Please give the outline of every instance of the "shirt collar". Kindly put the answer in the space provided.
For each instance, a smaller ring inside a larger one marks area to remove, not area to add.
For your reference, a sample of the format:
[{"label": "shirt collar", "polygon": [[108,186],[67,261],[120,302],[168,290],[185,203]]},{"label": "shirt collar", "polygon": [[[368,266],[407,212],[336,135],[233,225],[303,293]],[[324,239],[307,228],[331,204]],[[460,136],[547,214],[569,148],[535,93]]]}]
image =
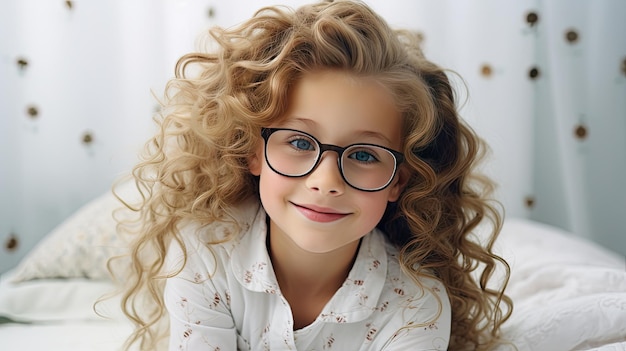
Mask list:
[{"label": "shirt collar", "polygon": [[[387,254],[385,238],[379,230],[375,229],[363,237],[355,262],[345,282],[330,300],[319,316],[324,322],[341,323],[361,321],[369,316],[376,308],[385,283],[387,270]],[[266,247],[267,229],[266,214],[261,206],[254,207],[249,205],[240,212],[239,223],[242,223],[243,232],[233,243],[231,254],[231,265],[234,276],[243,287],[249,290],[274,294],[279,292],[279,288]]]},{"label": "shirt collar", "polygon": [[239,219],[239,223],[244,223],[242,234],[238,238],[234,244],[231,255],[231,265],[233,273],[238,282],[245,288],[249,290],[258,292],[275,293],[279,291],[277,280],[274,273],[266,246],[267,228],[265,212],[261,206],[257,206],[256,211],[245,210],[241,213],[245,216]]},{"label": "shirt collar", "polygon": [[367,318],[376,308],[386,280],[387,268],[387,256],[385,239],[381,232],[376,229],[364,236],[354,264],[345,282],[325,307],[320,316],[323,321],[328,322],[342,323],[357,322]]}]

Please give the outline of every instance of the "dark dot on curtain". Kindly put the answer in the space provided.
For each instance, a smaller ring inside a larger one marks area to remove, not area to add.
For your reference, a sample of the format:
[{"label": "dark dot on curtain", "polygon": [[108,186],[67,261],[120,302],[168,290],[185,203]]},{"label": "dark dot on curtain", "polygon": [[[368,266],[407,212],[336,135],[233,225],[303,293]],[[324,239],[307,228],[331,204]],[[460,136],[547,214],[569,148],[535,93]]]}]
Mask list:
[{"label": "dark dot on curtain", "polygon": [[540,72],[538,68],[536,67],[534,67],[530,69],[528,74],[530,79],[535,80],[540,76]]},{"label": "dark dot on curtain", "polygon": [[215,16],[215,8],[213,7],[209,7],[207,11],[207,14],[208,18],[213,19]]},{"label": "dark dot on curtain", "polygon": [[531,27],[535,25],[539,21],[539,17],[537,13],[533,11],[529,12],[528,12],[526,16],[526,21]]},{"label": "dark dot on curtain", "polygon": [[588,130],[586,126],[582,125],[577,125],[574,130],[574,134],[577,139],[582,140],[586,139],[588,136]]},{"label": "dark dot on curtain", "polygon": [[87,145],[91,144],[94,140],[93,134],[90,132],[85,132],[82,137],[82,140],[83,144]]},{"label": "dark dot on curtain", "polygon": [[530,209],[531,208],[533,208],[535,204],[535,198],[532,196],[526,196],[524,200],[525,206]]},{"label": "dark dot on curtain", "polygon": [[39,111],[37,107],[32,105],[27,107],[26,112],[29,117],[33,119],[35,119],[38,117],[39,113]]},{"label": "dark dot on curtain", "polygon": [[492,76],[493,72],[491,65],[487,64],[483,64],[481,67],[480,72],[483,77],[487,78]]},{"label": "dark dot on curtain", "polygon": [[579,35],[577,31],[573,29],[571,29],[566,31],[565,36],[566,41],[572,44],[576,43],[579,39]]},{"label": "dark dot on curtain", "polygon": [[65,3],[66,7],[70,10],[74,9],[73,8],[73,2],[69,0],[66,0]]},{"label": "dark dot on curtain", "polygon": [[5,243],[5,247],[7,251],[16,251],[19,246],[19,241],[15,235],[13,234],[11,234]]},{"label": "dark dot on curtain", "polygon": [[17,65],[20,70],[24,70],[27,68],[28,64],[28,63],[27,59],[21,57],[16,60]]},{"label": "dark dot on curtain", "polygon": [[625,76],[626,74],[626,58],[624,58],[621,63],[621,71]]}]

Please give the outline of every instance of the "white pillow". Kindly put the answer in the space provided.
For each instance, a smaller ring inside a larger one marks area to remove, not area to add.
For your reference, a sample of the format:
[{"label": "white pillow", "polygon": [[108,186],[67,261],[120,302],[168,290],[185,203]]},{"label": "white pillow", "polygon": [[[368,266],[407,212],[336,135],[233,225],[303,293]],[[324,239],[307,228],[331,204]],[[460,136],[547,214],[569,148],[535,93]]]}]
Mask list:
[{"label": "white pillow", "polygon": [[10,271],[0,276],[0,316],[16,322],[30,323],[35,322],[50,322],[76,320],[103,320],[103,316],[108,319],[123,320],[123,316],[119,307],[120,300],[119,296],[104,300],[96,306],[98,313],[94,312],[94,303],[104,296],[113,292],[115,287],[112,281],[96,281],[88,279],[40,279],[17,283],[12,282],[15,271]]},{"label": "white pillow", "polygon": [[[16,268],[13,282],[18,282],[36,279],[55,278],[73,278],[110,279],[106,266],[107,261],[110,257],[126,253],[125,244],[117,234],[116,223],[112,213],[122,207],[121,202],[109,191],[83,206],[50,232],[23,258]],[[125,184],[120,187],[120,191],[123,195],[131,189],[129,184]]]}]

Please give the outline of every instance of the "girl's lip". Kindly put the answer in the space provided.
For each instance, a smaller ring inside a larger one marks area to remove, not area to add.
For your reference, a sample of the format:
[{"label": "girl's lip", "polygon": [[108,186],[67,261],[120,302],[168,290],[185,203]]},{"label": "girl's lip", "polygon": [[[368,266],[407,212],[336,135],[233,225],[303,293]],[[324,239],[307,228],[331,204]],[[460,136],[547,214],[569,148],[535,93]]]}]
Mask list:
[{"label": "girl's lip", "polygon": [[306,204],[300,205],[293,203],[297,210],[307,218],[312,221],[326,223],[335,221],[343,218],[349,215],[349,213],[345,213],[331,208],[322,207],[314,205]]},{"label": "girl's lip", "polygon": [[293,204],[299,207],[305,208],[316,212],[327,214],[347,214],[347,213],[336,210],[332,208],[323,207],[310,204]]}]

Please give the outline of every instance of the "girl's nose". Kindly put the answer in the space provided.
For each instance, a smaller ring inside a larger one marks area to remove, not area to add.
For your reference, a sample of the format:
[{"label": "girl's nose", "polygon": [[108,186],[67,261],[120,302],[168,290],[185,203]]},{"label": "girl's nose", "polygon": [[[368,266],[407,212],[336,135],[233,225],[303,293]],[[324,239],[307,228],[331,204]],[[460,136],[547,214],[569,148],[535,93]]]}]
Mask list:
[{"label": "girl's nose", "polygon": [[337,155],[332,152],[327,152],[320,157],[322,158],[316,168],[306,178],[306,186],[313,191],[318,192],[324,195],[331,195],[335,196],[343,194],[347,185],[344,181],[339,169]]}]

